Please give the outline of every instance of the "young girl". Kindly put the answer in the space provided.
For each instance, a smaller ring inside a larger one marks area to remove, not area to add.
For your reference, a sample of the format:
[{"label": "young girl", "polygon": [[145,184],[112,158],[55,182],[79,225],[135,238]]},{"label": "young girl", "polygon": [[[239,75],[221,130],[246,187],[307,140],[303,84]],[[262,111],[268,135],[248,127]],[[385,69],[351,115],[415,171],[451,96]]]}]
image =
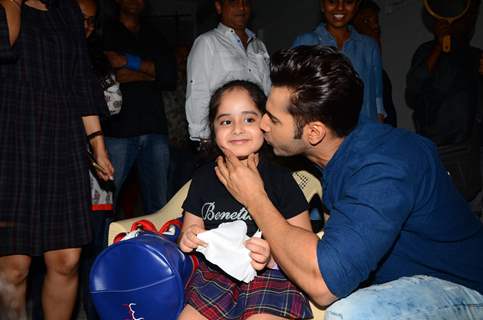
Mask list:
[{"label": "young girl", "polygon": [[[202,259],[199,267],[188,286],[186,294],[187,305],[178,319],[262,319],[305,319],[313,317],[307,298],[276,268],[276,264],[270,254],[270,249],[265,239],[253,238],[246,242],[246,247],[251,251],[252,265],[259,273],[251,283],[239,282],[214,265]],[[231,150],[239,159],[246,161],[249,154],[260,151],[265,139],[259,125],[267,98],[258,86],[250,82],[237,80],[228,83],[216,90],[210,101],[210,119],[212,138],[218,148]],[[180,249],[185,252],[191,252],[199,246],[207,246],[195,236],[201,232],[215,228],[222,223],[243,219],[247,224],[247,234],[251,237],[258,228],[245,208],[232,197],[218,179],[214,169],[216,163],[212,162],[199,169],[194,175],[187,198],[184,203],[184,222],[179,243]],[[270,197],[291,224],[311,230],[306,201],[301,191],[288,171],[261,158],[258,167]]]}]

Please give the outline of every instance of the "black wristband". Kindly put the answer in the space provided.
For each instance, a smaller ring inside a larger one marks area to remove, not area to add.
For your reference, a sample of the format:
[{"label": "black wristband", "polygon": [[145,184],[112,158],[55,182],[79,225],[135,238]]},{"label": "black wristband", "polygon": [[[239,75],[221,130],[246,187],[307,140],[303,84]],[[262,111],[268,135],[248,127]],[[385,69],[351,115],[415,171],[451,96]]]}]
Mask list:
[{"label": "black wristband", "polygon": [[88,142],[89,141],[90,141],[94,138],[98,136],[99,136],[103,135],[103,131],[101,130],[99,130],[94,132],[87,135]]}]

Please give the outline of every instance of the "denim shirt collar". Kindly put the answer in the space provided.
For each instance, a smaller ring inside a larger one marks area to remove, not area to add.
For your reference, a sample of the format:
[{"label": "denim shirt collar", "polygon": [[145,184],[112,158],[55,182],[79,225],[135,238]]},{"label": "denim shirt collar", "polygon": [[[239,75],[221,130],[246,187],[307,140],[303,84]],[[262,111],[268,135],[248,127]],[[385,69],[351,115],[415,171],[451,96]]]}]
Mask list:
[{"label": "denim shirt collar", "polygon": [[[320,23],[314,31],[316,33],[325,41],[328,42],[335,42],[335,39],[326,28],[325,23]],[[352,25],[348,25],[349,32],[349,37],[346,41],[346,42],[353,41],[358,41],[362,38],[361,35],[355,29]]]},{"label": "denim shirt collar", "polygon": [[344,162],[343,161],[344,156],[351,147],[354,139],[358,136],[361,129],[364,125],[358,125],[344,139],[337,150],[324,168],[321,168],[321,170],[324,174],[324,176],[328,176],[333,169],[333,168],[337,169],[338,163]]}]

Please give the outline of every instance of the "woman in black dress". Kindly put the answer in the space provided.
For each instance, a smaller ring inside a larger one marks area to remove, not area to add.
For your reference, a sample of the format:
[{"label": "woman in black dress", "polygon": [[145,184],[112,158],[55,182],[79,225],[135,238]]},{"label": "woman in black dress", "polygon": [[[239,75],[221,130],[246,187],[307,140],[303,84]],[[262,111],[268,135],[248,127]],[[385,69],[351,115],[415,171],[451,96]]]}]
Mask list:
[{"label": "woman in black dress", "polygon": [[105,180],[113,176],[113,169],[106,153],[98,116],[107,108],[88,59],[84,35],[82,15],[75,0],[0,0],[0,222],[0,281],[13,285],[13,291],[6,296],[0,295],[14,311],[16,320],[25,314],[25,301],[26,281],[32,256],[44,255],[47,271],[42,291],[42,302],[45,319],[70,319],[77,292],[77,269],[81,247],[89,242],[91,237],[88,218],[90,203],[87,148],[88,139],[97,162],[105,169],[97,173]]}]

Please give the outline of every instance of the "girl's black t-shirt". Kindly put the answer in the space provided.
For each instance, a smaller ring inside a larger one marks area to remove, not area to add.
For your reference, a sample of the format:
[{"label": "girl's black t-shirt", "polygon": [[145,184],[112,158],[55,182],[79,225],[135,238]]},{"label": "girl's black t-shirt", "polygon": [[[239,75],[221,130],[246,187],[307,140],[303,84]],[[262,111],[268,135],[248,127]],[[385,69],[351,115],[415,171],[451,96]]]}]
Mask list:
[{"label": "girl's black t-shirt", "polygon": [[[202,167],[194,174],[187,197],[182,207],[186,211],[203,218],[206,230],[217,228],[219,224],[239,220],[244,220],[247,224],[247,235],[251,236],[256,232],[258,228],[246,208],[242,205],[232,196],[218,179],[214,171],[215,163],[212,162]],[[260,173],[267,193],[273,204],[286,219],[290,219],[308,209],[308,204],[302,192],[288,170],[287,169],[265,160],[261,160],[258,167]]]}]

